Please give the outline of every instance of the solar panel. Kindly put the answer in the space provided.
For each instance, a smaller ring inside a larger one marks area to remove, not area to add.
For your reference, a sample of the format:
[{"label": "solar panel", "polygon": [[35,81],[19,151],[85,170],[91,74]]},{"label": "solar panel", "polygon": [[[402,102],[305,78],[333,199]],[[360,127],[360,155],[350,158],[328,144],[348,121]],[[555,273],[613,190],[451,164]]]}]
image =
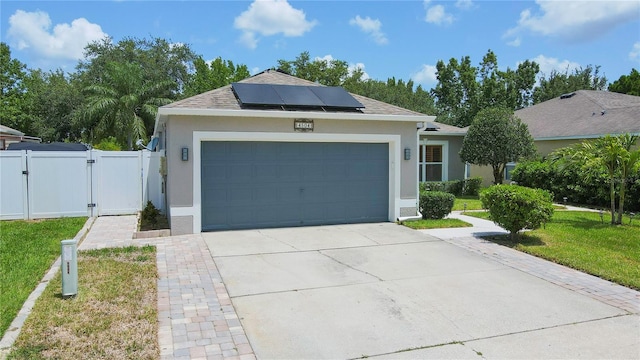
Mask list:
[{"label": "solar panel", "polygon": [[283,101],[285,105],[294,106],[326,106],[319,97],[310,90],[310,87],[304,86],[278,85],[272,85],[273,88]]},{"label": "solar panel", "polygon": [[316,94],[325,105],[329,107],[344,108],[363,108],[364,106],[352,96],[347,91],[340,87],[324,87],[318,86],[316,87],[309,87],[312,92]]},{"label": "solar panel", "polygon": [[347,91],[340,87],[308,86],[288,85],[237,83],[233,83],[232,88],[241,104],[245,106],[280,106],[303,107],[327,107],[347,109],[354,109],[363,108],[364,106],[349,94]]},{"label": "solar panel", "polygon": [[286,105],[281,98],[271,85],[263,84],[232,83],[232,87],[242,105]]}]

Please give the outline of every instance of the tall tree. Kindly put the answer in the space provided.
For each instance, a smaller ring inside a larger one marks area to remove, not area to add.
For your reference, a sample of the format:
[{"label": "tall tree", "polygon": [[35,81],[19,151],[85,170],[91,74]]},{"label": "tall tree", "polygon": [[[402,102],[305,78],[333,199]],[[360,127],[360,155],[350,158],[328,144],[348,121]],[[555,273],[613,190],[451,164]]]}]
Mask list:
[{"label": "tall tree", "polygon": [[78,63],[77,69],[81,76],[84,87],[101,82],[110,63],[134,63],[140,66],[144,79],[158,83],[171,81],[173,86],[165,90],[164,97],[174,99],[182,97],[182,93],[193,71],[193,63],[197,57],[188,45],[180,43],[171,43],[167,40],[161,38],[143,39],[128,37],[114,43],[110,37],[93,42],[85,47],[85,58]]},{"label": "tall tree", "polygon": [[470,125],[476,114],[483,109],[493,107],[502,107],[514,110],[530,105],[536,76],[539,71],[538,64],[528,60],[519,64],[516,70],[508,68],[504,71],[499,70],[497,57],[493,51],[489,50],[478,67],[473,67],[468,56],[462,58],[459,62],[452,57],[446,65],[441,59],[436,65],[438,82],[432,92],[436,100],[438,121],[462,127]]},{"label": "tall tree", "polygon": [[328,60],[324,59],[316,59],[312,61],[308,52],[304,51],[294,61],[278,60],[278,68],[294,76],[307,80],[320,83],[320,84],[330,86],[341,86],[348,77],[349,73],[348,62],[335,59]]},{"label": "tall tree", "polygon": [[600,74],[600,66],[595,66],[589,65],[584,68],[575,69],[571,74],[567,68],[564,73],[553,70],[547,77],[543,74],[539,80],[539,84],[535,89],[533,93],[533,100],[534,104],[546,101],[557,97],[563,94],[579,90],[605,90],[607,85],[607,80],[605,76]]},{"label": "tall tree", "polygon": [[105,65],[105,71],[100,82],[83,89],[87,95],[86,105],[81,111],[79,119],[84,127],[86,139],[94,143],[114,134],[120,144],[125,145],[129,149],[133,149],[133,142],[138,139],[147,140],[149,135],[152,131],[158,106],[164,105],[172,101],[164,97],[168,90],[176,85],[170,80],[160,81],[146,80],[144,68],[139,63],[123,62],[110,62]]},{"label": "tall tree", "polygon": [[522,123],[520,119],[514,115],[513,110],[507,108],[494,107],[484,109],[478,112],[463,140],[460,156],[463,161],[473,164],[493,167],[494,184],[501,184],[504,177],[504,170],[507,163],[514,162],[533,156],[536,152],[533,139],[529,132],[526,124]]},{"label": "tall tree", "polygon": [[80,106],[84,100],[77,77],[73,74],[66,74],[61,70],[46,72],[38,69],[30,71],[25,80],[28,111],[33,129],[33,135],[42,138],[45,142],[58,141],[76,141],[80,139],[79,129],[73,127],[73,114]]},{"label": "tall tree", "polygon": [[184,96],[186,97],[195,95],[230,84],[230,83],[239,81],[250,76],[249,70],[246,65],[236,65],[230,60],[224,60],[219,57],[208,63],[202,57],[198,57],[194,62],[195,73],[193,73],[185,87]]},{"label": "tall tree", "polygon": [[31,135],[30,118],[25,108],[25,94],[26,90],[24,82],[26,75],[26,66],[18,60],[11,58],[11,52],[9,47],[6,43],[2,42],[0,47],[0,124],[7,126]]},{"label": "tall tree", "polygon": [[640,73],[637,69],[633,68],[629,75],[623,75],[617,80],[610,84],[608,88],[609,91],[631,95],[640,96]]},{"label": "tall tree", "polygon": [[348,91],[380,101],[425,114],[435,114],[435,108],[433,99],[430,93],[424,90],[421,85],[416,86],[411,80],[405,83],[402,79],[389,78],[386,82],[369,79],[365,81],[359,81],[347,82],[344,86]]}]

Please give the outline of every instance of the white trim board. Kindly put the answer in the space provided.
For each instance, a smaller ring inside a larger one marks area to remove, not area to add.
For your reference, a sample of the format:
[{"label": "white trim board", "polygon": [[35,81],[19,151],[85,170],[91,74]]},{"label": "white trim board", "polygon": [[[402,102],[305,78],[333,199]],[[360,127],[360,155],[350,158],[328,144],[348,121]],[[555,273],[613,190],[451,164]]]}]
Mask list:
[{"label": "white trim board", "polygon": [[[244,132],[193,131],[193,149],[192,153],[193,169],[193,205],[190,210],[193,215],[193,233],[202,233],[201,212],[202,205],[201,172],[201,143],[205,141],[262,141],[285,142],[328,142],[367,143],[389,143],[389,203],[388,220],[394,222],[400,215],[400,209],[402,202],[400,198],[400,190],[401,176],[400,172],[401,156],[401,136],[390,134],[347,134],[291,133]],[[180,212],[184,214],[188,213],[187,207],[182,207]]]}]

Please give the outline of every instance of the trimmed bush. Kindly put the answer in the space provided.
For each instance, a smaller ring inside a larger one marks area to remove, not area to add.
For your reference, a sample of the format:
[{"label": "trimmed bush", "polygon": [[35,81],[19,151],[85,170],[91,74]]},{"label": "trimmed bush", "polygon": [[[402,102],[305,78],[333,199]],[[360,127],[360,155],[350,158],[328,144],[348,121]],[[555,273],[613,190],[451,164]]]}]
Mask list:
[{"label": "trimmed bush", "polygon": [[464,184],[462,190],[462,195],[469,196],[478,196],[483,181],[482,177],[471,177],[473,178],[466,179],[464,180]]},{"label": "trimmed bush", "polygon": [[423,219],[442,219],[452,211],[455,198],[454,194],[440,191],[424,191],[420,193],[420,209]]},{"label": "trimmed bush", "polygon": [[460,196],[464,195],[477,196],[482,183],[482,177],[474,177],[463,180],[457,180],[434,182],[424,182],[420,183],[420,191],[435,191],[451,193],[455,196]]},{"label": "trimmed bush", "polygon": [[544,223],[548,222],[552,217],[554,210],[552,203],[553,198],[550,192],[539,189],[534,189],[517,185],[496,185],[481,191],[480,197],[483,207],[488,209],[492,220],[497,224],[511,233],[511,239],[515,240],[519,231],[523,229],[535,229],[540,227]]}]

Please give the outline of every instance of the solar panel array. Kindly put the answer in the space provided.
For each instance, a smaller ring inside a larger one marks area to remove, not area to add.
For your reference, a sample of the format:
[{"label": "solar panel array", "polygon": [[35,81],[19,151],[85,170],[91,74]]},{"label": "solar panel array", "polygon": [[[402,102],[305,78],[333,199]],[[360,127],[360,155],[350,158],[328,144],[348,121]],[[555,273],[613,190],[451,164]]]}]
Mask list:
[{"label": "solar panel array", "polygon": [[290,85],[260,84],[244,83],[232,83],[232,88],[242,106],[271,106],[294,107],[322,107],[354,110],[365,107],[341,87],[310,86]]}]

